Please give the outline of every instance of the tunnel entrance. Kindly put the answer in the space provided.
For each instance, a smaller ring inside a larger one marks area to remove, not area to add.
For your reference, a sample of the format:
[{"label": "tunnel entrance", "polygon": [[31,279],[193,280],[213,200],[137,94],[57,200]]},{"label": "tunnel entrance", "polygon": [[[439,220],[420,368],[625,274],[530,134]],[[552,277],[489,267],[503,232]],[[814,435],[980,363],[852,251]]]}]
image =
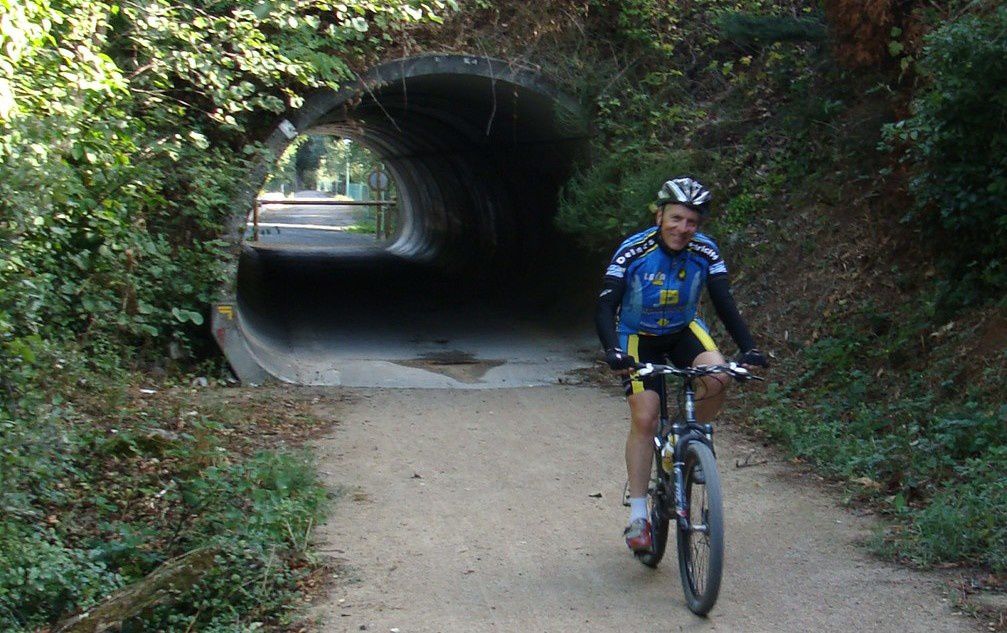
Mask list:
[{"label": "tunnel entrance", "polygon": [[[307,246],[285,247],[245,240],[238,268],[237,299],[229,337],[240,336],[246,359],[235,362],[232,339],[231,366],[251,362],[273,377],[292,383],[428,387],[515,386],[550,383],[567,370],[589,363],[594,346],[584,291],[599,274],[553,225],[560,190],[586,152],[588,130],[577,106],[534,70],[483,57],[437,55],[401,60],[376,67],[353,88],[311,96],[291,121],[298,135],[357,144],[373,154],[394,182],[394,233],[365,245],[336,230]],[[289,143],[290,130],[278,130],[272,140],[277,146]]]}]

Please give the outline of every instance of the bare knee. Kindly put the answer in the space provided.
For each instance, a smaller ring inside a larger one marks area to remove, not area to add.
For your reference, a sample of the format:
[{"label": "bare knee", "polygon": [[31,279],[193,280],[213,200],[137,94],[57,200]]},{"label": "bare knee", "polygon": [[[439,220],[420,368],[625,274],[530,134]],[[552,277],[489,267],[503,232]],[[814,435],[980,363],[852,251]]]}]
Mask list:
[{"label": "bare knee", "polygon": [[657,432],[658,424],[658,417],[656,414],[652,415],[633,415],[631,422],[633,431],[637,433],[650,436],[655,434]]},{"label": "bare knee", "polygon": [[657,432],[659,413],[659,397],[657,393],[649,391],[644,392],[630,396],[629,401],[631,412],[631,431],[638,434],[651,435]]},{"label": "bare knee", "polygon": [[[696,418],[701,421],[709,421],[717,414],[725,399],[730,380],[726,374],[711,374],[700,378],[696,390]],[[693,366],[724,364],[724,357],[717,351],[709,351],[699,354],[693,362]]]},{"label": "bare knee", "polygon": [[696,395],[697,401],[704,400],[713,400],[718,401],[723,399],[728,391],[730,377],[725,374],[711,374],[700,379],[700,385]]}]

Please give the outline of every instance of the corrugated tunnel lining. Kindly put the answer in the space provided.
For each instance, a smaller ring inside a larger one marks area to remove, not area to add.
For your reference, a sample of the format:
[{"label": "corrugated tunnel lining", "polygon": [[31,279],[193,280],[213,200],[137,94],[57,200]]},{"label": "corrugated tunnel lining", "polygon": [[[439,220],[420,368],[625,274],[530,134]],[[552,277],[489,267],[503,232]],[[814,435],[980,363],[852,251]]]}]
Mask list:
[{"label": "corrugated tunnel lining", "polygon": [[322,133],[348,137],[370,148],[387,165],[400,193],[400,231],[392,250],[402,256],[485,263],[507,268],[538,253],[554,233],[552,224],[559,190],[570,174],[575,160],[586,152],[587,128],[575,105],[534,71],[492,59],[463,56],[427,56],[387,63],[370,71],[359,87],[310,98],[295,124],[302,133]]},{"label": "corrugated tunnel lining", "polygon": [[[258,248],[246,243],[239,267],[237,291],[239,329],[250,360],[274,376],[294,383],[331,384],[353,371],[342,364],[384,358],[410,368],[410,359],[440,348],[440,340],[457,342],[500,359],[537,357],[538,334],[544,305],[569,288],[576,287],[566,269],[574,267],[570,241],[558,239],[553,223],[560,191],[587,146],[586,128],[576,106],[533,71],[490,59],[459,56],[426,56],[386,64],[371,71],[357,87],[313,95],[291,120],[300,134],[329,134],[352,139],[373,151],[395,179],[400,208],[397,234],[388,248],[300,252]],[[278,156],[290,141],[278,129],[269,141]],[[499,336],[516,328],[525,333],[500,344]],[[497,337],[493,351],[483,346]]]}]

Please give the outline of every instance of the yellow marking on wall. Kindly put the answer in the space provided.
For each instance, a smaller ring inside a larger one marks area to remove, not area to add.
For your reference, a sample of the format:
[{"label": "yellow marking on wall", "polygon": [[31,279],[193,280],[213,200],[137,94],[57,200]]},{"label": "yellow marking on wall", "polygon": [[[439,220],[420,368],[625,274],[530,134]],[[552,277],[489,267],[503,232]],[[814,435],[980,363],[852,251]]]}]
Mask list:
[{"label": "yellow marking on wall", "polygon": [[218,305],[217,308],[218,313],[223,316],[229,320],[233,320],[234,316],[234,307],[231,305]]}]

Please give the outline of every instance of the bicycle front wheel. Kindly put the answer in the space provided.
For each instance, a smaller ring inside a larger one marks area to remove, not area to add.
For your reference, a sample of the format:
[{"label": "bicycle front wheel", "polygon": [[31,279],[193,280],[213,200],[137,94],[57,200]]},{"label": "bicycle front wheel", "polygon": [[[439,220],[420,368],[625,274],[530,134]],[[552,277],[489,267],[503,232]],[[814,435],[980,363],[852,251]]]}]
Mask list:
[{"label": "bicycle front wheel", "polygon": [[688,527],[683,528],[681,521],[677,525],[677,542],[680,573],[688,608],[697,615],[704,616],[712,609],[718,597],[722,575],[724,548],[724,532],[722,494],[715,458],[710,448],[699,441],[692,441],[687,447],[684,462],[684,490],[688,513]]}]

